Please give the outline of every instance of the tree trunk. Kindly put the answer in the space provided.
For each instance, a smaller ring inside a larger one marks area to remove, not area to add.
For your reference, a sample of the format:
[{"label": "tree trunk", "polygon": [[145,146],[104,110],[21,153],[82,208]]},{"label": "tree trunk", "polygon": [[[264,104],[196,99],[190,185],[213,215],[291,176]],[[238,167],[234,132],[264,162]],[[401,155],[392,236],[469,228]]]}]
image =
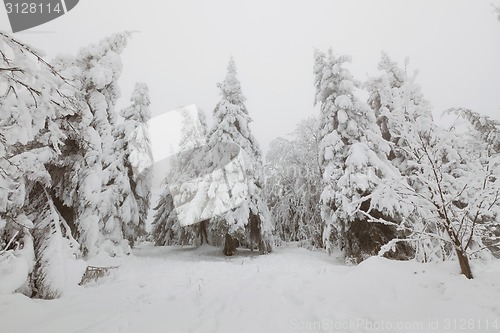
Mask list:
[{"label": "tree trunk", "polygon": [[228,233],[226,233],[225,239],[225,243],[224,247],[223,252],[226,256],[231,256],[235,253],[237,245],[238,240],[234,238]]},{"label": "tree trunk", "polygon": [[451,239],[454,245],[455,251],[460,264],[461,272],[464,275],[469,279],[472,279],[473,277],[466,251],[463,249],[461,241],[457,234],[452,227],[452,223],[451,222],[445,213],[439,212],[440,217],[446,222],[445,228],[447,233]]},{"label": "tree trunk", "polygon": [[473,277],[467,254],[462,251],[458,248],[456,248],[456,252],[459,262],[461,270],[461,273],[467,277],[469,279],[473,279]]},{"label": "tree trunk", "polygon": [[204,244],[204,239],[207,245],[208,244],[209,244],[208,240],[207,229],[207,220],[203,220],[205,221],[200,222],[198,228],[198,234],[200,238],[201,244]]},{"label": "tree trunk", "polygon": [[260,254],[268,254],[272,252],[272,247],[270,242],[268,241],[261,240],[259,243],[259,248]]}]

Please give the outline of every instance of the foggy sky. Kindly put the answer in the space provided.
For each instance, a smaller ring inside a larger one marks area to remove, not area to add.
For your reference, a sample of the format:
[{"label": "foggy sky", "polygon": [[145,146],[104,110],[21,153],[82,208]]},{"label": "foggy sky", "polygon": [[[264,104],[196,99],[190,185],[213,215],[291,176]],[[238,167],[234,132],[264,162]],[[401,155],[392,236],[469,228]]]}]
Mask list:
[{"label": "foggy sky", "polygon": [[[234,56],[248,109],[253,120],[251,129],[265,151],[272,138],[290,133],[297,122],[317,112],[313,106],[314,94],[312,69],[314,48],[325,50],[331,46],[335,52],[354,56],[350,68],[357,79],[364,80],[377,74],[376,68],[382,49],[402,65],[406,56],[410,58],[409,71],[419,70],[418,80],[426,97],[434,107],[436,117],[448,107],[463,106],[499,119],[500,97],[500,26],[490,4],[500,5],[500,1],[456,0],[383,0],[350,1],[320,0],[301,1],[283,0],[276,1],[194,0],[170,1],[82,0],[71,12],[53,21],[25,32],[14,34],[17,38],[45,51],[49,58],[59,53],[76,53],[79,48],[115,32],[126,30],[136,31],[123,57],[124,69],[121,81],[122,95],[119,106],[125,106],[136,81],[146,82],[150,88],[153,114],[158,115],[184,105],[195,104],[210,116],[220,97],[216,84],[224,79],[229,56]],[[0,30],[11,32],[3,5],[0,11]],[[165,132],[179,130],[165,125]]]}]

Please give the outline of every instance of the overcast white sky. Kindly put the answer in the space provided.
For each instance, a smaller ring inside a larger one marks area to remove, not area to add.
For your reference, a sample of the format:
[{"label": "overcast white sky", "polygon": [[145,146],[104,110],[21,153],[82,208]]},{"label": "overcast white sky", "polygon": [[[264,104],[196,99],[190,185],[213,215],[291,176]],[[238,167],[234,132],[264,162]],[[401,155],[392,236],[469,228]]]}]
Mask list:
[{"label": "overcast white sky", "polygon": [[[61,52],[74,54],[79,48],[115,32],[126,30],[137,31],[123,57],[124,66],[121,105],[125,105],[136,80],[146,82],[150,87],[153,113],[157,115],[184,105],[195,104],[209,115],[220,98],[216,86],[224,77],[229,56],[234,55],[250,115],[254,120],[252,128],[264,151],[273,138],[291,132],[298,121],[315,113],[313,106],[314,94],[312,69],[314,47],[324,50],[332,46],[336,52],[353,55],[352,72],[360,81],[377,73],[376,66],[382,49],[401,64],[406,56],[410,56],[410,68],[419,70],[418,80],[427,98],[434,106],[436,115],[453,106],[467,107],[500,119],[500,25],[492,11],[491,4],[500,5],[500,0],[368,0],[364,1],[316,0],[243,1],[229,0],[181,0],[175,1],[81,0],[77,7],[64,16],[27,32],[17,33],[16,37],[43,50],[51,57]],[[0,11],[0,30],[10,31],[4,7]]]}]

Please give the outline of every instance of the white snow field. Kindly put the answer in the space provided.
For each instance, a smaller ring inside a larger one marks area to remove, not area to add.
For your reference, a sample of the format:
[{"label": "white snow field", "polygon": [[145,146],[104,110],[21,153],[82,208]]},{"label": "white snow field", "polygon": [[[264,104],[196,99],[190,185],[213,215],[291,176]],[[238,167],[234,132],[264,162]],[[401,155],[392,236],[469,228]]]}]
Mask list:
[{"label": "white snow field", "polygon": [[183,247],[155,247],[143,243],[131,256],[91,264],[120,265],[113,273],[97,282],[91,282],[66,294],[60,299],[49,301],[33,300],[19,294],[0,296],[0,332],[10,333],[23,332],[51,333],[132,332],[136,333],[227,332],[491,332],[500,332],[500,260],[487,263],[473,262],[475,279],[468,280],[459,274],[458,264],[454,262],[431,264],[392,261],[377,257],[371,258],[357,266],[345,266],[334,256],[289,245],[277,248],[274,253],[262,256],[241,249],[235,257],[225,258],[219,249],[206,245],[199,248]]}]

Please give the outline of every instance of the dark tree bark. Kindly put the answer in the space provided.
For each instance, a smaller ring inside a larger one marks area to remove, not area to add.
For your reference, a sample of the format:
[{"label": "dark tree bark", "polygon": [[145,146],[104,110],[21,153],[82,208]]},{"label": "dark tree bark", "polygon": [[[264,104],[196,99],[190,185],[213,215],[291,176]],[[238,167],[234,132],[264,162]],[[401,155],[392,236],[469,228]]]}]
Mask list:
[{"label": "dark tree bark", "polygon": [[209,244],[207,232],[207,228],[208,220],[203,220],[205,221],[200,222],[198,228],[198,234],[200,238],[201,244],[203,244],[205,240],[206,245],[207,244]]},{"label": "dark tree bark", "polygon": [[445,229],[447,233],[451,240],[452,240],[459,263],[461,269],[461,273],[467,277],[468,279],[472,279],[473,277],[472,271],[470,265],[467,254],[465,249],[469,246],[467,245],[463,246],[463,244],[459,237],[453,228],[450,220],[445,210],[444,213],[440,212],[439,214],[446,224]]},{"label": "dark tree bark", "polygon": [[225,239],[225,243],[223,251],[224,255],[229,256],[231,256],[235,254],[237,246],[238,246],[238,240],[230,235],[229,233],[226,233]]},{"label": "dark tree bark", "polygon": [[460,250],[461,249],[456,248],[456,252],[459,262],[461,270],[461,273],[467,277],[469,279],[473,279],[473,275],[471,269],[467,255],[467,254]]}]

